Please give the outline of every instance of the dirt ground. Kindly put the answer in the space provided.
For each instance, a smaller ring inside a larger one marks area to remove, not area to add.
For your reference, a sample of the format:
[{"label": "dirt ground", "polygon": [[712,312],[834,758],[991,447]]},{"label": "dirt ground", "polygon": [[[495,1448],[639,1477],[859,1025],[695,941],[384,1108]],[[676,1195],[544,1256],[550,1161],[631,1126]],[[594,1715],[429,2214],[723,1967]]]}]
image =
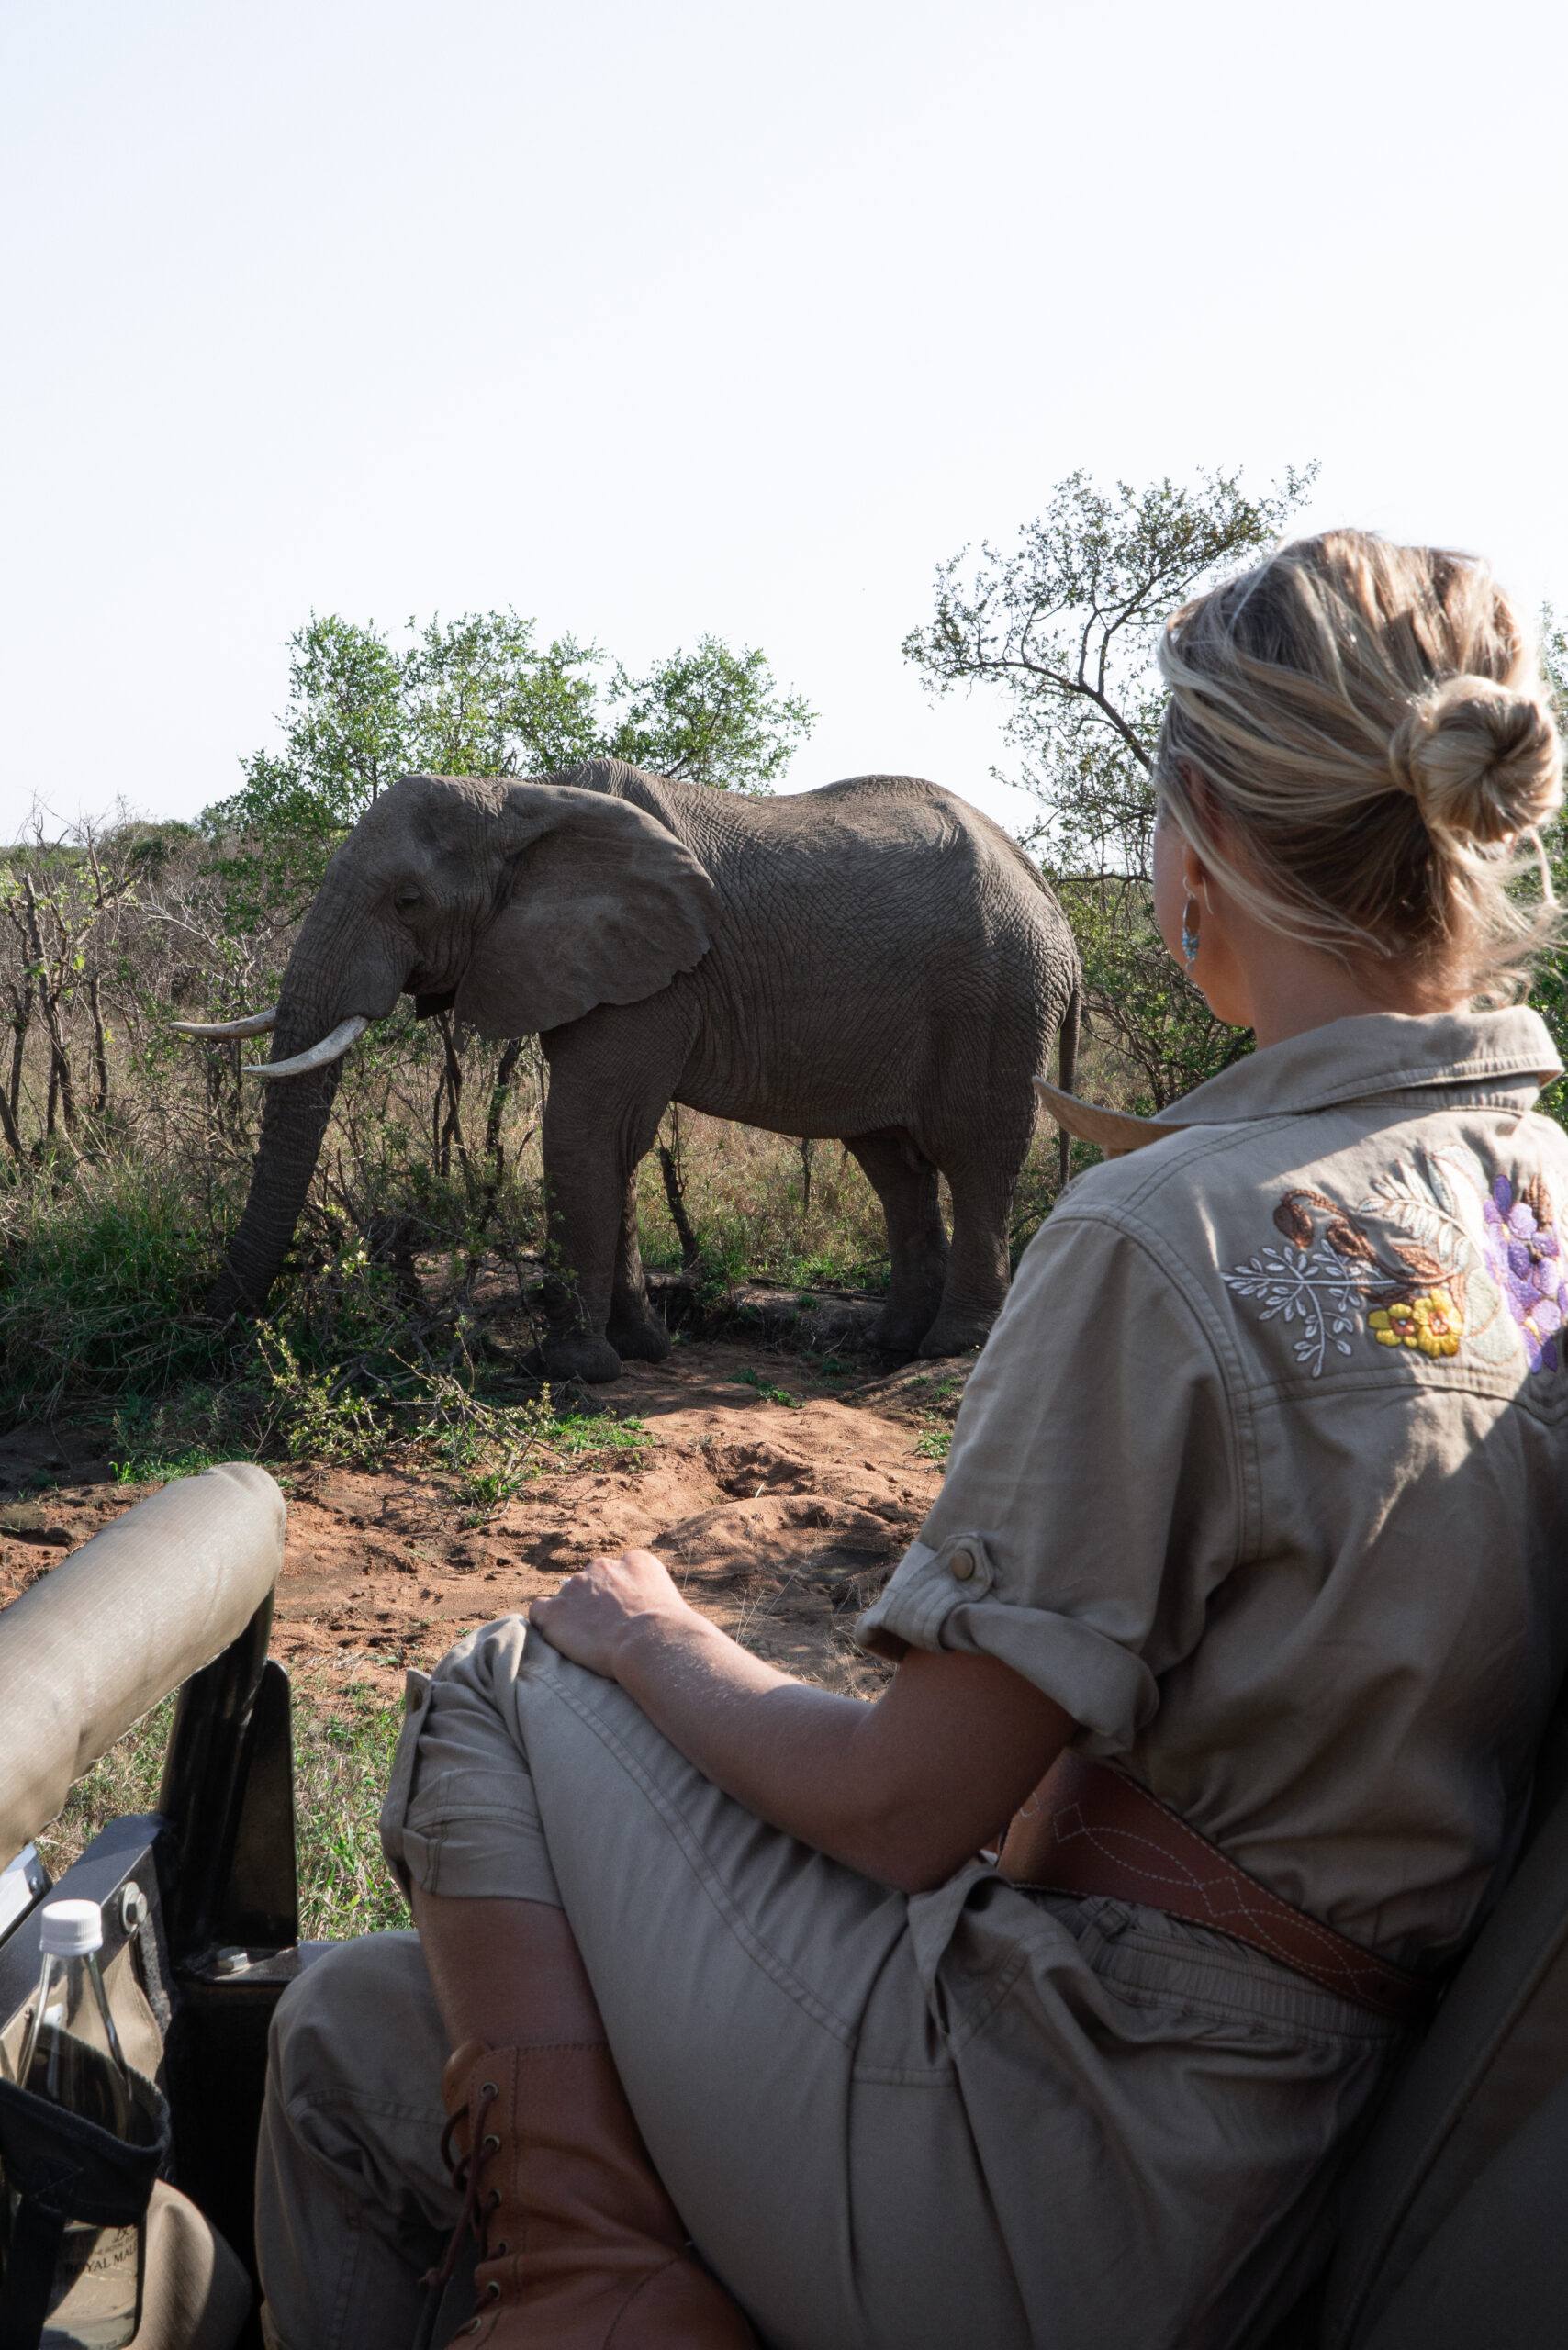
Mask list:
[{"label": "dirt ground", "polygon": [[[523,1607],[595,1555],[641,1545],[659,1551],[692,1603],[760,1656],[831,1687],[871,1694],[884,1670],[852,1646],[851,1628],[918,1528],[940,1485],[940,1462],[921,1453],[948,1427],[970,1361],[913,1364],[884,1377],[829,1379],[801,1359],[718,1339],[680,1345],[663,1365],[629,1365],[618,1383],[591,1394],[618,1421],[640,1421],[646,1440],[554,1463],[484,1524],[460,1505],[456,1479],[418,1471],[274,1467],[290,1502],[286,1557],[276,1596],[273,1651],[286,1665],[394,1691],[406,1666],[431,1664],[464,1629]],[[0,1606],[5,1604],[153,1487],[118,1484],[89,1432],[30,1429],[0,1440]],[[29,1491],[45,1473],[60,1481],[45,1493]]]}]

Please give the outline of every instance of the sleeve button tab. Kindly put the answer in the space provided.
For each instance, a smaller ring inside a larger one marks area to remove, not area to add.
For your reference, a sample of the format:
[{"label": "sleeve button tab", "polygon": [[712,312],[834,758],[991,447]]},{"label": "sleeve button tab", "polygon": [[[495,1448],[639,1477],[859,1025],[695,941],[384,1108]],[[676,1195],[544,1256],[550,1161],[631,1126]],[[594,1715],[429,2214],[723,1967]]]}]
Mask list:
[{"label": "sleeve button tab", "polygon": [[948,1561],[950,1573],[956,1580],[966,1582],[972,1578],[976,1571],[976,1559],[973,1550],[964,1546],[953,1550]]}]

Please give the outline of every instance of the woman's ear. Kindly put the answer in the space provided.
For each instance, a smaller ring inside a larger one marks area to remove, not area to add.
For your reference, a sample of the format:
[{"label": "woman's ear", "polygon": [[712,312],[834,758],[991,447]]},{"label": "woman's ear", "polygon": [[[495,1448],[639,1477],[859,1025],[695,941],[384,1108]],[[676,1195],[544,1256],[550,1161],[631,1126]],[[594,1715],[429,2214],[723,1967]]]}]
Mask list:
[{"label": "woman's ear", "polygon": [[566,786],[523,782],[505,789],[497,800],[498,845],[507,867],[496,913],[478,936],[456,995],[454,1013],[487,1038],[507,1038],[545,1031],[580,1017],[599,1004],[641,1002],[694,966],[707,950],[717,901],[715,887],[700,860],[657,819],[615,796]]}]

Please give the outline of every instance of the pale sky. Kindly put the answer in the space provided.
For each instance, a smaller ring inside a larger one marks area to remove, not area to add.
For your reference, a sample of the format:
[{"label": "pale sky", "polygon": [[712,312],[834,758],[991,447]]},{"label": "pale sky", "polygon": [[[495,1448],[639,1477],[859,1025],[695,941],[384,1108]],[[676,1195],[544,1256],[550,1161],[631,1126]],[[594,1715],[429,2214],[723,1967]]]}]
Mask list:
[{"label": "pale sky", "polygon": [[762,647],[822,714],[792,785],[875,769],[926,773],[1001,814],[999,711],[984,696],[931,708],[900,643],[930,613],[934,566],[968,541],[1008,539],[1074,467],[1135,481],[1237,464],[1260,488],[1289,461],[1323,463],[1309,522],[1347,521],[1486,551],[1524,600],[1568,602],[1568,497],[1562,457],[1566,20],[1537,0],[1493,13],[1448,0],[1320,0],[1314,7],[1138,0],[0,0],[0,464],[1,837],[13,837],[37,793],[56,811],[188,815],[235,788],[239,755],[274,739],[290,633],[313,609],[385,623],[507,604],[640,664],[706,631]]}]

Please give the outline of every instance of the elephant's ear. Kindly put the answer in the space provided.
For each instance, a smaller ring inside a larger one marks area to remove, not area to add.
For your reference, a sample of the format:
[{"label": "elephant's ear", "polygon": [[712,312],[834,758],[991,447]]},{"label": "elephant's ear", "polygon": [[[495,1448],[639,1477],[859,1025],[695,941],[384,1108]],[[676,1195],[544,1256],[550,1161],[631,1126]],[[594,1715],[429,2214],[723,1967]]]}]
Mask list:
[{"label": "elephant's ear", "polygon": [[702,863],[656,818],[610,793],[527,782],[508,788],[498,800],[496,818],[510,871],[496,915],[481,934],[456,996],[454,1012],[487,1038],[508,1038],[544,1031],[579,1018],[599,1004],[640,1002],[696,964],[708,949],[718,893]]}]

